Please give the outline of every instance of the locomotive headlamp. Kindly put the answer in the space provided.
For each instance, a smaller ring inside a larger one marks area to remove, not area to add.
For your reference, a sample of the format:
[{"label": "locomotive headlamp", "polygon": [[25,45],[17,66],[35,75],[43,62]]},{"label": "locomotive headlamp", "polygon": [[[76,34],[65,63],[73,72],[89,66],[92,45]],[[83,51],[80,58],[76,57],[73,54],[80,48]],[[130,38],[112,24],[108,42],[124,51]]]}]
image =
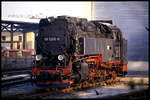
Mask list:
[{"label": "locomotive headlamp", "polygon": [[62,55],[58,55],[58,60],[60,60],[60,61],[64,59],[64,56]]},{"label": "locomotive headlamp", "polygon": [[42,56],[40,55],[36,55],[36,60],[38,61],[42,59]]}]

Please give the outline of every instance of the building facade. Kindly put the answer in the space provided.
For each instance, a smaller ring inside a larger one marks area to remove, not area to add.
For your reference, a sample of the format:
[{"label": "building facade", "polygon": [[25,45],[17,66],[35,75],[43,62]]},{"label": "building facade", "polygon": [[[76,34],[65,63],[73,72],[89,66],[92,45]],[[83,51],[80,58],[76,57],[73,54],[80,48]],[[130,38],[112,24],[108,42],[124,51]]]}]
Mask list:
[{"label": "building facade", "polygon": [[[23,33],[21,32],[14,32],[13,35],[13,49],[23,49]],[[34,46],[35,38],[35,34],[33,32],[29,32],[24,34],[26,35],[25,42],[25,49],[34,49],[35,47],[34,48],[35,44]],[[11,37],[9,32],[1,32],[1,47],[5,47],[9,49],[11,48],[11,43],[10,40],[11,42]]]}]

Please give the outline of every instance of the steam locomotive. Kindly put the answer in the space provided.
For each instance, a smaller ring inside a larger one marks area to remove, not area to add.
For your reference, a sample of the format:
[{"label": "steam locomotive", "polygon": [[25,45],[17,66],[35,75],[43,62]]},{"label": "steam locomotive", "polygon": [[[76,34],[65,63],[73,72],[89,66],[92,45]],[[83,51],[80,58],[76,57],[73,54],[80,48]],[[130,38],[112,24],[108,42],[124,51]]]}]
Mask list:
[{"label": "steam locomotive", "polygon": [[128,64],[127,55],[127,40],[124,39],[121,31],[117,26],[113,25],[111,20],[95,20],[89,21],[84,18],[79,18],[67,16],[58,16],[57,18],[51,17],[41,19],[39,25],[39,32],[36,38],[36,61],[35,65],[31,69],[31,79],[35,81],[37,85],[41,85],[53,87],[64,87],[78,84],[86,81],[89,82],[97,82],[104,81],[111,78],[115,79],[118,75],[122,76],[126,75],[127,71],[127,62]]}]

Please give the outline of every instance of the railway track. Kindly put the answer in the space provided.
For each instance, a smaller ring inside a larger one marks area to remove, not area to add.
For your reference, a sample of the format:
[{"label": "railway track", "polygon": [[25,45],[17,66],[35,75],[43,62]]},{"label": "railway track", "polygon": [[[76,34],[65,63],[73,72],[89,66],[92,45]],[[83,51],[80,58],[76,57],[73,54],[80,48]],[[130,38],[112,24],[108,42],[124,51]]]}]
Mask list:
[{"label": "railway track", "polygon": [[30,76],[28,74],[24,74],[22,75],[17,75],[4,78],[1,79],[1,87],[5,87],[13,85],[22,83],[30,81]]},{"label": "railway track", "polygon": [[45,88],[33,90],[32,91],[19,94],[11,95],[7,97],[3,97],[6,98],[12,98],[31,99],[42,98],[52,95],[52,94],[57,92],[58,93],[69,93],[74,91],[78,91],[82,90],[87,89],[98,86],[111,85],[116,83],[121,82],[118,78],[114,80],[112,79],[110,79],[105,82],[90,83],[86,82],[85,82],[81,84],[76,85],[76,86],[64,88],[63,89],[51,88]]},{"label": "railway track", "polygon": [[26,69],[24,70],[20,70],[8,71],[2,72],[2,76],[4,77],[5,76],[6,77],[14,75],[25,74],[26,74],[30,73],[30,69]]}]

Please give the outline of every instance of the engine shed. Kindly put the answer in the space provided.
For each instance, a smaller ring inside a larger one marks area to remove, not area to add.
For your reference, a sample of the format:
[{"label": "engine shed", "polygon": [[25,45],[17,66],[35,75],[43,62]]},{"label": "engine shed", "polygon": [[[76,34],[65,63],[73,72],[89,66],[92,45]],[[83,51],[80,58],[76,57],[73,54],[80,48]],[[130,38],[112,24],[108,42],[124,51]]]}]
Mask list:
[{"label": "engine shed", "polygon": [[[23,20],[16,20],[18,19],[14,20],[10,19],[11,20],[7,19],[3,19],[1,22],[1,40],[3,41],[1,41],[4,46],[6,45],[4,44],[10,44],[8,45],[10,49],[34,49],[34,47],[30,48],[28,48],[26,47],[27,43],[27,33],[33,32],[33,38],[38,31],[38,22],[39,24],[38,20],[35,21],[31,19],[32,20],[27,21]],[[15,35],[19,35],[18,36],[17,38],[19,39],[15,39]],[[13,46],[16,44],[17,42],[17,44],[16,48]],[[29,41],[33,41],[34,44],[34,40],[33,39]],[[23,48],[20,48],[20,44],[21,46]]]}]

